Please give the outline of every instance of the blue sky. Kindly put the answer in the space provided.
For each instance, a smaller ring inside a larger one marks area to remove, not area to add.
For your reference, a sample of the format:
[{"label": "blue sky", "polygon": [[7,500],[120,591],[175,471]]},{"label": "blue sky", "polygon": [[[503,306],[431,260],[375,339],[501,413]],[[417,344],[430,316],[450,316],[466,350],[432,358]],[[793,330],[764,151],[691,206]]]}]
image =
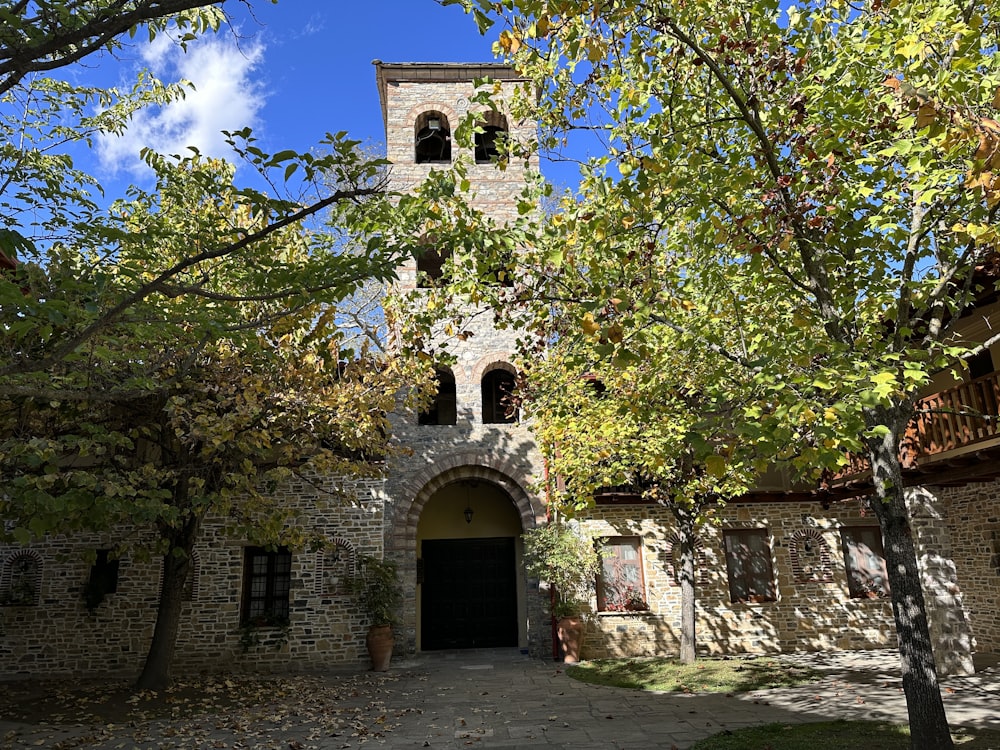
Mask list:
[{"label": "blue sky", "polygon": [[472,18],[457,7],[442,7],[432,0],[372,0],[350,3],[339,0],[255,0],[249,12],[243,4],[226,3],[236,30],[225,29],[216,36],[190,46],[186,54],[163,36],[153,44],[138,43],[126,49],[116,62],[104,60],[99,74],[128,82],[144,66],[163,80],[189,79],[196,87],[183,101],[160,112],[141,115],[122,139],[105,139],[98,145],[99,173],[106,183],[144,182],[145,169],[138,159],[138,150],[147,144],[165,153],[176,153],[186,144],[212,155],[227,156],[227,150],[218,131],[251,126],[264,150],[309,150],[328,132],[346,131],[357,140],[382,143],[384,136],[372,60],[457,62],[492,61],[492,38],[480,36]]}]

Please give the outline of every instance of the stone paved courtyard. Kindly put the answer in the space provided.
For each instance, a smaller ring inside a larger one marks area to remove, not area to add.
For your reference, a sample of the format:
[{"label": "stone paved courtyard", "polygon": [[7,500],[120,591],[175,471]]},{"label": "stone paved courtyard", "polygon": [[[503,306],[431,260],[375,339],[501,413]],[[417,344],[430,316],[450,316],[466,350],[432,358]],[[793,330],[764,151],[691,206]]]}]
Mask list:
[{"label": "stone paved courtyard", "polygon": [[[81,694],[70,681],[57,686],[34,684],[32,700],[16,700],[20,715],[13,710],[14,691],[25,691],[21,683],[0,683],[0,748],[99,748],[103,750],[233,749],[250,750],[331,750],[335,748],[469,748],[521,748],[542,747],[635,749],[686,747],[698,739],[728,729],[773,722],[792,723],[834,718],[903,720],[905,711],[894,651],[788,657],[816,668],[824,675],[818,684],[732,696],[658,694],[587,685],[568,678],[560,664],[529,659],[514,651],[467,651],[431,654],[396,664],[389,673],[208,677],[184,682],[163,696],[132,696],[106,681]],[[994,660],[986,660],[975,676],[945,680],[945,703],[951,724],[1000,729],[1000,672]]]}]

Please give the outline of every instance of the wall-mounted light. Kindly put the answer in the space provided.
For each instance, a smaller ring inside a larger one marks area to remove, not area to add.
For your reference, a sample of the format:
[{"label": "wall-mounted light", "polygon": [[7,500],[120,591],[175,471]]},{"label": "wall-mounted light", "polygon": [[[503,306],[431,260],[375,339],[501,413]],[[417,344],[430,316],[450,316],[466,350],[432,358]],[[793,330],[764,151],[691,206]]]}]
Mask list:
[{"label": "wall-mounted light", "polygon": [[804,542],[804,550],[807,554],[812,552],[813,547],[812,546],[812,542],[810,538],[806,538]]},{"label": "wall-mounted light", "polygon": [[432,131],[437,131],[441,129],[441,122],[440,118],[433,117],[427,119],[427,127]]}]

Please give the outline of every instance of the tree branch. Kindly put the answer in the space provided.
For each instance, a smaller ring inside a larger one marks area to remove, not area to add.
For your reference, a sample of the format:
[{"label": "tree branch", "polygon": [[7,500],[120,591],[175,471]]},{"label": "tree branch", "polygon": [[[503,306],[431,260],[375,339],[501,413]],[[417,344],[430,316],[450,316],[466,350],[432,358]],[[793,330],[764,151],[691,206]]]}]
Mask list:
[{"label": "tree branch", "polygon": [[[743,357],[736,354],[724,348],[713,342],[705,340],[699,337],[699,341],[712,352],[736,364],[750,372],[754,373],[759,372],[761,368],[753,365]],[[658,315],[652,315],[650,318],[652,321],[665,326],[673,331],[682,335],[691,335],[690,332],[678,324],[668,319]]]},{"label": "tree branch", "polygon": [[189,268],[205,261],[230,255],[243,249],[334,204],[379,193],[381,188],[361,188],[354,190],[338,190],[331,195],[267,225],[261,229],[246,235],[237,241],[214,249],[206,250],[183,260],[159,274],[152,280],[138,287],[106,312],[101,317],[71,336],[54,350],[49,356],[37,360],[25,359],[0,368],[0,375],[11,375],[47,369],[57,364],[74,351],[83,343],[116,321],[133,306],[156,292],[163,292],[168,286],[169,280]]},{"label": "tree branch", "polygon": [[138,389],[120,390],[99,388],[94,390],[68,389],[25,385],[5,384],[3,391],[3,398],[10,399],[34,399],[46,401],[89,402],[109,403],[120,402],[132,402],[148,398],[157,391],[146,389]]},{"label": "tree branch", "polygon": [[[73,63],[106,46],[115,38],[144,23],[196,8],[212,5],[220,5],[225,1],[208,2],[204,0],[119,0],[94,12],[93,16],[81,24],[82,11],[70,16],[78,23],[70,26],[60,22],[52,23],[40,18],[22,18],[22,26],[49,27],[39,42],[31,43],[24,34],[16,36],[17,28],[12,33],[10,28],[1,36],[0,57],[0,95],[14,87],[29,73],[51,71]],[[22,3],[11,11],[20,15],[26,8],[28,3]]]},{"label": "tree branch", "polygon": [[800,258],[808,279],[809,291],[814,297],[831,338],[845,343],[846,332],[830,291],[831,286],[824,266],[814,256],[811,233],[797,216],[791,193],[780,179],[783,175],[774,146],[763,126],[758,113],[748,99],[744,98],[714,57],[708,54],[693,37],[684,32],[671,18],[667,17],[660,20],[675,38],[690,49],[707,67],[725,91],[729,99],[739,111],[742,119],[750,129],[759,146],[768,171],[775,182],[785,212],[795,236]]}]

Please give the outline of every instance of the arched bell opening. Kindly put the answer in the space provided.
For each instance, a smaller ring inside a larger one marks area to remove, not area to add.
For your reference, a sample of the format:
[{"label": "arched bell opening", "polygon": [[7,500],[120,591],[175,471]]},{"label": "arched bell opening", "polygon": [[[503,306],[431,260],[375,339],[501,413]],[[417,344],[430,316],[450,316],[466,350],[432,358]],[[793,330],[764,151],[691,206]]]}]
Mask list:
[{"label": "arched bell opening", "polygon": [[440,487],[429,497],[420,514],[416,530],[417,552],[417,616],[419,649],[425,651],[452,649],[520,647],[527,646],[526,609],[521,538],[522,529],[521,514],[508,493],[498,484],[479,478],[462,478]]},{"label": "arched bell opening", "polygon": [[431,163],[451,163],[451,138],[449,120],[443,113],[436,111],[428,111],[421,114],[417,119],[414,126],[414,158],[416,164]]}]

